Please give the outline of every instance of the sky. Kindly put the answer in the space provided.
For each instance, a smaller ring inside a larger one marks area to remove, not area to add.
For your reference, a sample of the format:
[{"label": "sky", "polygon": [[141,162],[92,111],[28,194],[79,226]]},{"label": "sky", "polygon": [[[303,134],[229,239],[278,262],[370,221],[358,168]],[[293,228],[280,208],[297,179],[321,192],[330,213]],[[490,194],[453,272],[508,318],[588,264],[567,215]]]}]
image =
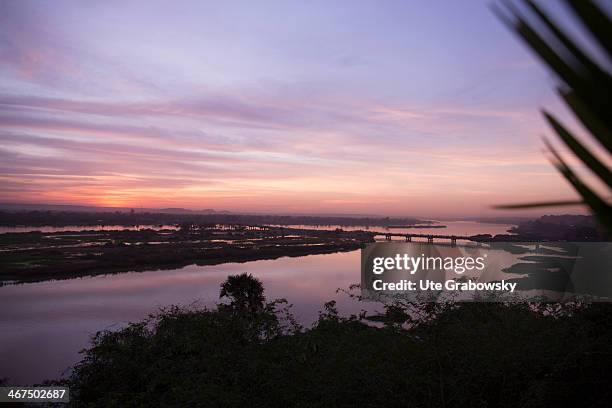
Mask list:
[{"label": "sky", "polygon": [[[204,208],[242,212],[363,214],[419,216],[500,216],[509,214],[491,208],[493,204],[576,198],[571,188],[554,170],[543,153],[542,135],[552,136],[538,110],[545,107],[584,134],[554,94],[555,79],[492,13],[489,1],[228,1],[40,1],[0,1],[0,202],[9,202],[157,208],[165,207]],[[550,10],[563,21],[565,10]]]}]

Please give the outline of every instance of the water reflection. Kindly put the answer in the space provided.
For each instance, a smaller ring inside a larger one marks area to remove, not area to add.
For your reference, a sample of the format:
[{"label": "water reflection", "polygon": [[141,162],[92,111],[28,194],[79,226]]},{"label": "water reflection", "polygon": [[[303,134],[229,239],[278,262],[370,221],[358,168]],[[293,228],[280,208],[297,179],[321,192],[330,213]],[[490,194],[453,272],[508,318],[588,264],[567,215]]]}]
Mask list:
[{"label": "water reflection", "polygon": [[340,311],[346,313],[358,313],[363,306],[353,302],[345,296],[336,296],[336,288],[345,288],[359,281],[359,250],[353,252],[250,262],[242,264],[226,264],[214,266],[189,266],[180,269],[137,273],[129,273],[1,287],[0,292],[3,306],[0,311],[0,377],[7,376],[21,384],[59,376],[63,370],[78,360],[78,351],[87,345],[90,334],[105,328],[116,328],[130,321],[138,320],[162,307],[172,304],[188,305],[196,301],[198,305],[211,306],[217,301],[220,283],[229,275],[244,272],[252,273],[263,281],[268,299],[284,297],[294,304],[295,313],[301,322],[309,324],[315,320],[323,303],[337,297]]},{"label": "water reflection", "polygon": [[389,232],[407,234],[455,235],[468,236],[480,234],[489,234],[493,235],[502,234],[509,234],[508,230],[514,225],[508,224],[486,223],[481,223],[473,221],[439,221],[436,225],[444,225],[446,228],[387,228],[380,226],[347,226],[333,225],[319,226],[297,225],[286,225],[286,227],[293,228],[315,229],[326,230],[334,230],[338,228],[348,231],[361,230],[381,232]]},{"label": "water reflection", "polygon": [[[116,328],[130,321],[137,321],[160,308],[173,304],[187,305],[196,302],[204,306],[212,306],[218,298],[219,285],[228,275],[246,272],[252,273],[263,281],[268,299],[285,298],[294,305],[294,310],[299,321],[307,325],[314,321],[324,302],[336,298],[341,313],[358,313],[364,305],[353,302],[346,296],[336,294],[336,288],[346,288],[360,279],[360,252],[353,252],[321,255],[209,266],[188,266],[181,269],[109,275],[0,287],[0,377],[10,377],[11,383],[25,385],[51,378],[58,378],[63,371],[79,359],[78,351],[87,346],[91,334],[99,330]],[[497,234],[504,233],[511,226],[503,224],[484,224],[473,222],[451,222],[446,229],[431,229],[430,233],[443,233],[465,235],[484,233]],[[427,233],[427,229],[406,230],[406,232]],[[377,307],[371,304],[364,307],[371,309]]]}]

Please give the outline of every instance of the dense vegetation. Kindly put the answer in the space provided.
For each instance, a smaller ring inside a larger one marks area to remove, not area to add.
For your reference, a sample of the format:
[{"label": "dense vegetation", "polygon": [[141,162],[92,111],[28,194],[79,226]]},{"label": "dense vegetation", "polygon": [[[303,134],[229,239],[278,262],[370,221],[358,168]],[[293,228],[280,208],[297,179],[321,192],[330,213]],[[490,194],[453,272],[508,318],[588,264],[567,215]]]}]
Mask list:
[{"label": "dense vegetation", "polygon": [[245,274],[228,278],[220,293],[229,300],[214,310],[189,310],[172,308],[119,331],[98,333],[70,378],[61,383],[70,386],[74,406],[108,406],[315,407],[427,407],[608,406],[612,393],[607,375],[612,367],[612,316],[608,305],[411,304],[389,306],[374,324],[364,316],[339,317],[333,301],[327,304],[312,328],[304,329],[294,322],[284,301],[265,303],[262,284]]}]

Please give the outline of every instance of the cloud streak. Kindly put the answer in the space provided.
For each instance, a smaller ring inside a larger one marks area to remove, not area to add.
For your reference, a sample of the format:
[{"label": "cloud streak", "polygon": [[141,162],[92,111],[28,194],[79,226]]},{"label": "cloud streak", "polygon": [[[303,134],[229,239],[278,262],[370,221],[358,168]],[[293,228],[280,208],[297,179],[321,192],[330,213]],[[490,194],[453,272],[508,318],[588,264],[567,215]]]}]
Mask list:
[{"label": "cloud streak", "polygon": [[[128,4],[84,4],[63,2],[54,7],[27,1],[0,4],[0,192],[5,201],[134,206],[174,206],[252,211],[367,213],[432,216],[484,214],[491,203],[516,201],[517,196],[535,199],[571,194],[540,153],[536,135],[543,129],[534,107],[546,100],[532,84],[543,78],[536,66],[514,63],[529,60],[486,19],[482,29],[491,35],[474,51],[474,40],[483,36],[450,24],[441,24],[429,42],[414,40],[433,28],[423,22],[438,18],[453,22],[456,16],[427,2],[412,10],[411,25],[395,17],[407,11],[401,6],[391,14],[359,4],[347,11],[330,4],[310,5],[321,23],[313,43],[311,22],[283,6],[270,11],[278,22],[262,24],[254,9],[225,5],[201,14],[202,2],[185,3],[199,18],[151,3],[146,11]],[[388,24],[370,27],[362,23],[373,15]],[[449,66],[441,49],[459,59]],[[474,67],[474,60],[482,61],[483,68]]]}]

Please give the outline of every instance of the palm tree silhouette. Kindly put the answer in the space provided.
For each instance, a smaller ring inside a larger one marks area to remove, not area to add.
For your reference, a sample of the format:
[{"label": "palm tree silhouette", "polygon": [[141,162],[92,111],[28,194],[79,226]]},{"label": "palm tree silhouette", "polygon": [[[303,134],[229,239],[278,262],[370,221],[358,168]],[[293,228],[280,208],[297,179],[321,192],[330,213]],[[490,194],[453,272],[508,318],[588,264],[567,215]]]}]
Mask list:
[{"label": "palm tree silhouette", "polygon": [[265,300],[263,284],[260,280],[245,272],[238,275],[230,275],[221,285],[220,298],[228,297],[231,302],[229,306],[236,312],[257,312],[263,309]]}]

